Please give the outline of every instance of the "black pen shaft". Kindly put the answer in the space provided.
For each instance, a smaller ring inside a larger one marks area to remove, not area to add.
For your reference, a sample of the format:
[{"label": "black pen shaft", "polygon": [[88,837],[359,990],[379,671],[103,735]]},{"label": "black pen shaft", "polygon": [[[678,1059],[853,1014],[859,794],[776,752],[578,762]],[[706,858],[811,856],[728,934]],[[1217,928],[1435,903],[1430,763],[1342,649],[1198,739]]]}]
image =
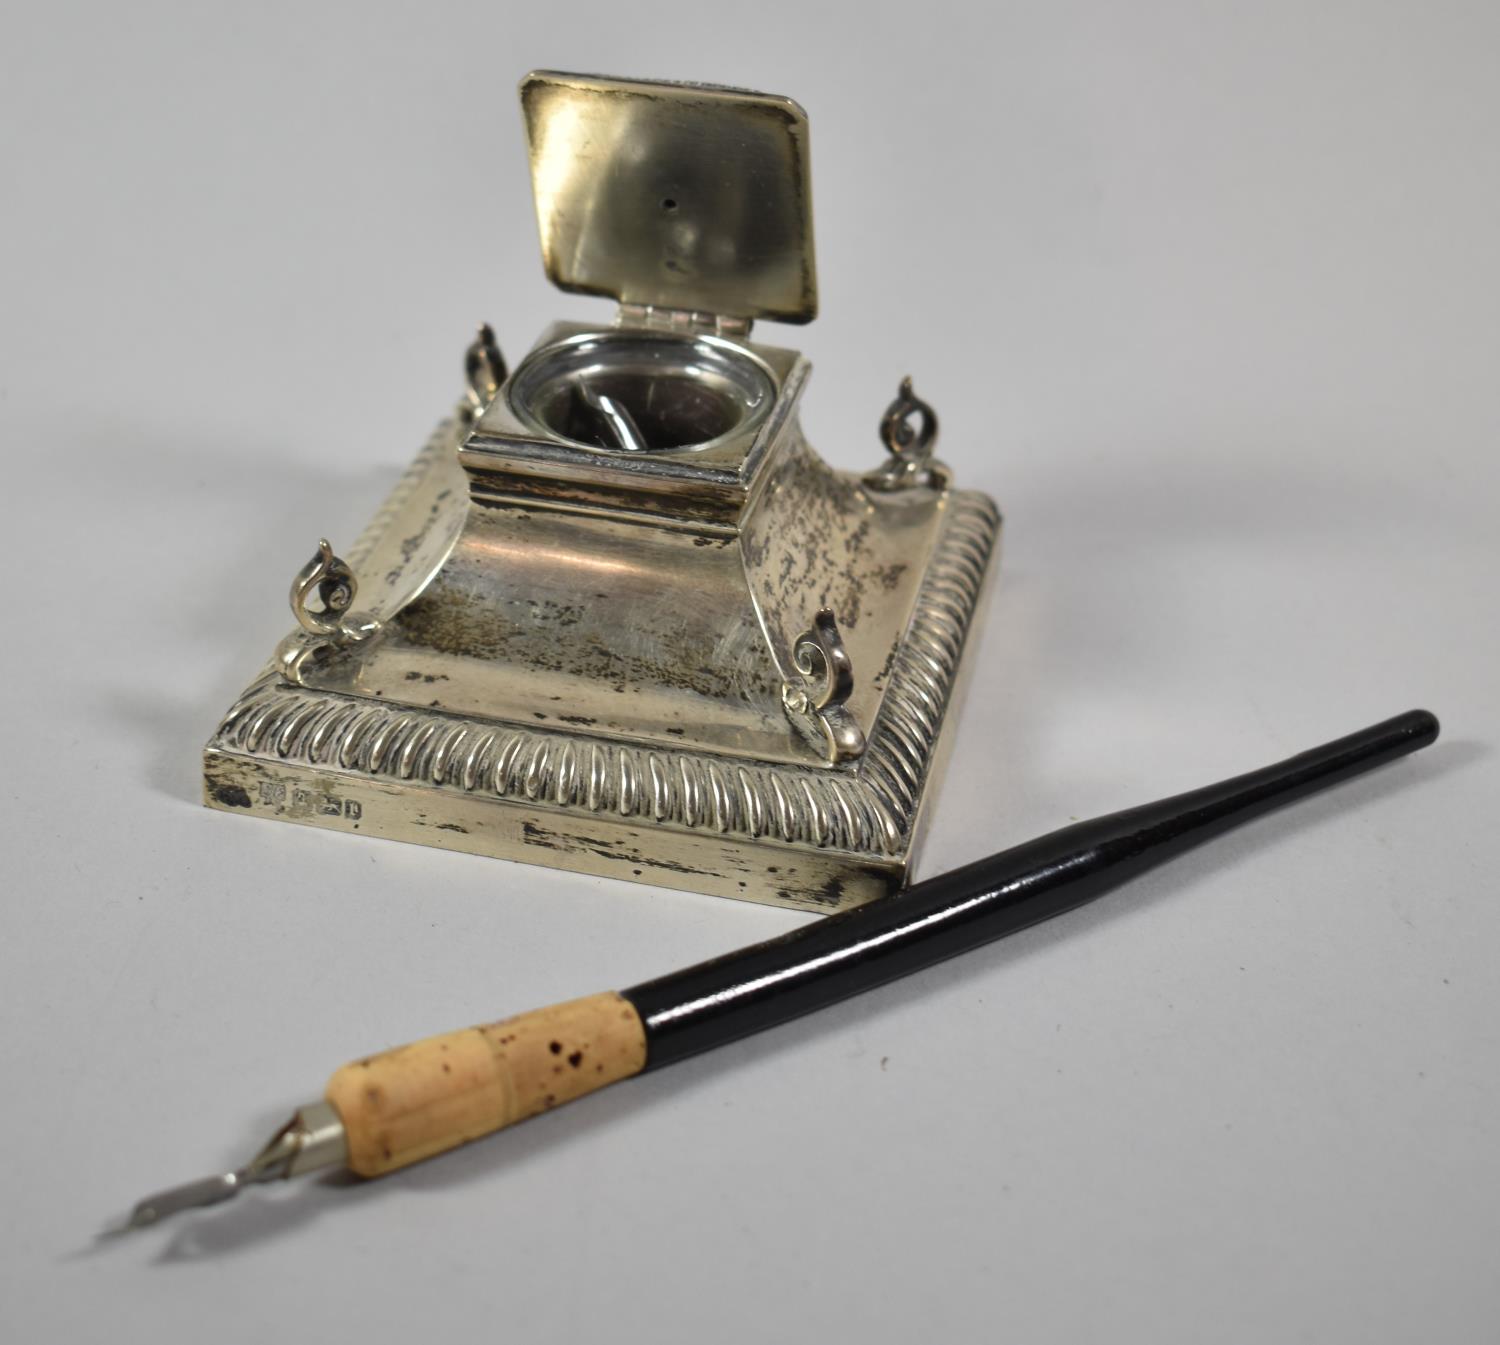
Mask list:
[{"label": "black pen shaft", "polygon": [[1432,714],[1417,709],[1262,769],[1164,800],[1073,825],[913,886],[902,893],[819,921],[783,936],[622,991],[646,1025],[647,1069],[656,1068],[816,1010],[1083,905],[1145,871],[1260,815],[1431,743],[1439,731]]}]

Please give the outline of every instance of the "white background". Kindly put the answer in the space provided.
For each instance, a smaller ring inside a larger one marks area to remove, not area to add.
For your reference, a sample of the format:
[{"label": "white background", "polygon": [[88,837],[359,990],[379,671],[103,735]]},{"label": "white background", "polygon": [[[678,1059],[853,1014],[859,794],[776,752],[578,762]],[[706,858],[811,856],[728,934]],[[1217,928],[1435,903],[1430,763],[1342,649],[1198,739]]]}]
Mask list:
[{"label": "white background", "polygon": [[[1496,709],[1500,379],[1500,19],[1493,3],[658,5],[12,5],[1,31],[0,509],[5,549],[0,987],[0,1326],[9,1341],[364,1341],[1480,1341],[1495,1333],[1500,1196]],[[514,85],[534,65],[719,81],[793,94],[811,114],[822,314],[812,328],[763,330],[814,359],[804,424],[837,467],[875,462],[877,417],[905,372],[942,413],[944,458],[1007,511],[1004,567],[922,863],[929,874],[1080,817],[1196,786],[1424,703],[1446,724],[1436,748],[1218,844],[1096,907],[786,1029],[617,1089],[460,1153],[371,1185],[292,1184],[101,1247],[93,1233],[144,1192],[239,1161],[342,1060],[384,1045],[652,975],[797,925],[793,913],[208,813],[196,804],[200,743],[288,626],[286,584],[320,535],[352,539],[459,389],[461,348],[486,317],[514,359],[552,317],[606,315],[607,303],[555,294],[541,276]]]}]

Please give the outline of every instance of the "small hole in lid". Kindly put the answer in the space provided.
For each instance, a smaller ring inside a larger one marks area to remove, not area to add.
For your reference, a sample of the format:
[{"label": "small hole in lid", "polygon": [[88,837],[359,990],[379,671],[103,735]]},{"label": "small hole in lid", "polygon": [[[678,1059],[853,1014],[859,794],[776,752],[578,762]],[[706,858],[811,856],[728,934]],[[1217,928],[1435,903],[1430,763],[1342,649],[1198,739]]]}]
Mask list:
[{"label": "small hole in lid", "polygon": [[662,209],[667,212],[674,212],[678,209],[678,204],[676,200],[672,198],[664,198],[661,203]]}]

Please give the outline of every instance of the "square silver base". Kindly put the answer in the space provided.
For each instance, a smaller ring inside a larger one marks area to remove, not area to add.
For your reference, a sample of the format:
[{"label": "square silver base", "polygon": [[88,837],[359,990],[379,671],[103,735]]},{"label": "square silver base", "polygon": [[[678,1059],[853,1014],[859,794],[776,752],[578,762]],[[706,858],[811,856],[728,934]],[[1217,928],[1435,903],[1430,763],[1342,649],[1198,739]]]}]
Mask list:
[{"label": "square silver base", "polygon": [[[554,723],[536,724],[298,684],[269,669],[254,681],[221,722],[204,752],[205,801],[211,808],[724,896],[828,912],[881,896],[904,883],[919,833],[923,805],[940,771],[945,725],[953,713],[963,652],[973,633],[998,536],[1000,517],[987,496],[948,490],[933,515],[932,536],[909,619],[894,645],[864,752],[856,761],[820,767],[657,745]],[[452,434],[441,429],[351,555],[357,560],[453,484],[446,462]]]}]

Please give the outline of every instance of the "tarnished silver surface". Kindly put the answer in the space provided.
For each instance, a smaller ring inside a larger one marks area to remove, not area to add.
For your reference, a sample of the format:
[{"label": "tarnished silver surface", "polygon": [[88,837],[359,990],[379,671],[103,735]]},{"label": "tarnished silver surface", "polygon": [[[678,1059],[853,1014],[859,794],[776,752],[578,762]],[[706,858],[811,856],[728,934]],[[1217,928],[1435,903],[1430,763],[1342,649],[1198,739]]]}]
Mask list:
[{"label": "tarnished silver surface", "polygon": [[[802,440],[742,532],[726,537],[639,525],[561,509],[479,504],[453,482],[460,432],[453,421],[441,427],[369,532],[347,555],[352,566],[391,593],[412,588],[401,555],[418,571],[430,568],[432,538],[455,534],[446,563],[371,643],[316,665],[311,686],[294,685],[273,670],[256,679],[225,717],[205,751],[205,800],[215,808],[815,910],[842,907],[885,893],[903,880],[916,838],[920,806],[938,765],[943,725],[996,540],[999,516],[985,496],[955,491],[867,495],[856,478],[827,471]],[[796,730],[779,697],[794,673],[793,644],[820,605],[857,614],[843,633],[856,681],[846,706],[867,739],[863,754],[834,766]],[[749,604],[752,578],[766,602],[738,643],[724,639],[729,594]],[[819,519],[816,547],[793,526],[799,515]],[[856,553],[843,572],[819,559]],[[823,480],[824,497],[805,492],[808,477]],[[759,682],[745,670],[758,657],[767,673]],[[740,682],[711,669],[717,656]],[[762,633],[775,626],[780,657]]]},{"label": "tarnished silver surface", "polygon": [[[625,284],[614,326],[556,323],[509,374],[487,326],[465,353],[466,394],[343,564],[329,551],[300,575],[293,602],[301,626],[226,717],[205,752],[206,798],[215,807],[784,904],[834,909],[884,893],[903,879],[998,529],[998,514],[984,496],[950,489],[947,472],[931,459],[937,416],[905,383],[881,422],[889,463],[864,478],[830,469],[803,438],[797,413],[810,368],[798,353],[749,340],[750,305],[704,314],[725,292],[700,287],[670,311]],[[577,173],[603,181],[602,146],[628,158],[625,179],[672,172],[652,156],[703,155],[675,138],[697,124],[722,157],[721,119],[788,117],[786,102],[716,90],[543,76],[522,84],[528,108],[543,221],[576,227],[559,144],[589,160]],[[551,267],[615,240],[622,275],[636,275],[642,246],[629,208],[590,216],[589,236],[547,256]],[[765,241],[710,211],[701,216],[728,250]],[[611,107],[641,139],[605,135],[596,122]],[[356,631],[343,626],[357,584],[367,606]],[[796,113],[794,143],[805,171],[805,124]],[[674,180],[708,184],[701,161]],[[755,291],[752,251],[739,278]],[[801,239],[811,277],[811,231]]]},{"label": "tarnished silver surface", "polygon": [[610,296],[632,305],[745,319],[812,320],[817,309],[806,114],[792,99],[707,85],[637,81],[543,71],[528,75],[520,84],[543,259],[549,278],[562,289]]}]

